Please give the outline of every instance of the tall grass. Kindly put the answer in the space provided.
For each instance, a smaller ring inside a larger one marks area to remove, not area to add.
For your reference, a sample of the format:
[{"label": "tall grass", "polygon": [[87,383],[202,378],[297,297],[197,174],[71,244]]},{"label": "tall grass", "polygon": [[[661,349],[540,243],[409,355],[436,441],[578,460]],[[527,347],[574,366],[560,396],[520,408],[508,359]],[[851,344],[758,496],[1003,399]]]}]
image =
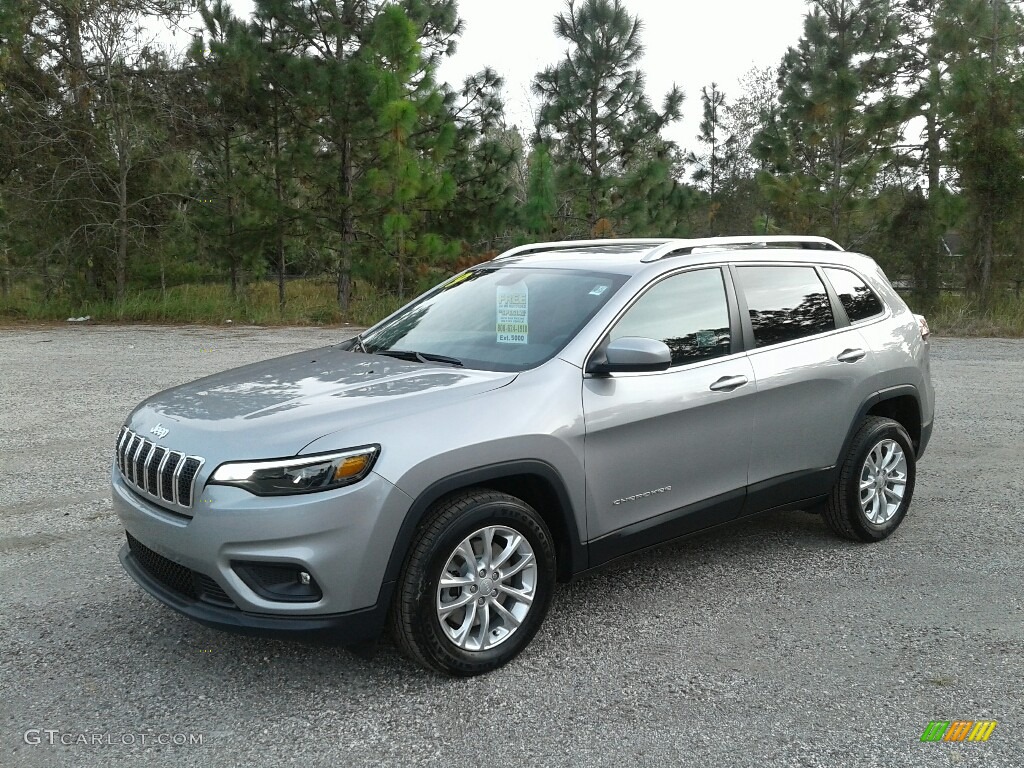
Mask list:
[{"label": "tall grass", "polygon": [[395,310],[402,303],[395,297],[376,294],[366,285],[357,283],[350,309],[344,315],[338,310],[335,283],[321,280],[289,280],[286,286],[286,301],[283,311],[278,302],[277,284],[269,281],[248,283],[242,296],[233,299],[228,285],[215,283],[173,286],[164,292],[157,288],[130,291],[122,301],[60,295],[45,301],[28,285],[14,285],[7,300],[0,298],[0,318],[16,322],[60,321],[71,317],[90,316],[94,321],[108,322],[186,323],[219,325],[225,323],[267,325],[328,325],[346,322],[358,325],[369,325]]},{"label": "tall grass", "polygon": [[[79,298],[63,294],[46,301],[28,284],[15,284],[8,299],[0,299],[0,320],[10,322],[64,321],[69,317],[91,316],[94,321],[109,322],[182,323],[220,325],[229,320],[236,324],[277,325],[331,325],[345,322],[362,326],[370,325],[395,310],[401,303],[395,296],[376,294],[368,284],[357,283],[349,311],[343,315],[337,308],[335,283],[325,280],[304,279],[287,281],[285,309],[279,308],[276,282],[266,281],[248,283],[242,297],[233,299],[228,284],[213,283],[181,285],[169,288],[164,294],[157,288],[130,291],[124,300]],[[935,335],[971,337],[1024,337],[1024,300],[1007,291],[983,310],[975,299],[946,291],[931,307],[921,307],[913,295],[906,297],[910,306],[926,315]]]},{"label": "tall grass", "polygon": [[919,307],[913,297],[907,297],[908,305],[925,315],[934,334],[941,336],[968,337],[1024,337],[1024,300],[1011,293],[1007,293],[992,300],[987,308],[982,308],[977,300],[971,297],[945,291],[932,306]]}]

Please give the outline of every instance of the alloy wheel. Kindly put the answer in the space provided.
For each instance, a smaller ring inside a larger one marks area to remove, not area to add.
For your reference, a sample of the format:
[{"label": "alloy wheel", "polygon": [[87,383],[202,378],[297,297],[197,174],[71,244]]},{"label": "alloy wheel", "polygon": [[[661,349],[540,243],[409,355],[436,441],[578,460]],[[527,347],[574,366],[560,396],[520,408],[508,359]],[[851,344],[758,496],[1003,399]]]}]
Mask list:
[{"label": "alloy wheel", "polygon": [[436,596],[436,613],[442,629],[449,640],[459,648],[469,651],[489,650],[507,641],[522,624],[530,610],[537,591],[537,561],[532,547],[524,535],[507,526],[489,526],[480,529],[465,538],[449,556],[438,584]]},{"label": "alloy wheel", "polygon": [[876,525],[884,524],[893,518],[902,502],[907,487],[908,475],[907,459],[899,443],[891,439],[885,439],[876,444],[868,454],[861,471],[859,488],[861,509],[868,521]]}]

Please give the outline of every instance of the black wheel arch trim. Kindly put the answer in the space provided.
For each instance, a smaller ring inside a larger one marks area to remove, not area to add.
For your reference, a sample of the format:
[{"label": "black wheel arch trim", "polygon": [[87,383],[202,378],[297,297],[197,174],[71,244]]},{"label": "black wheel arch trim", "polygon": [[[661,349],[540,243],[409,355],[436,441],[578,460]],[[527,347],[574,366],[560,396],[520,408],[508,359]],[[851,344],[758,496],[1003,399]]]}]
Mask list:
[{"label": "black wheel arch trim", "polygon": [[[434,482],[417,497],[407,512],[394,543],[387,567],[378,604],[383,600],[388,600],[409,553],[416,532],[432,504],[442,497],[459,490],[476,486],[486,486],[490,483],[515,476],[530,475],[539,477],[553,489],[559,501],[559,521],[564,527],[564,546],[558,546],[559,535],[553,531],[560,561],[558,565],[559,579],[566,579],[588,567],[588,549],[583,545],[576,521],[575,511],[562,476],[551,464],[538,460],[519,460],[496,463],[462,471]],[[545,512],[537,510],[543,517]]]},{"label": "black wheel arch trim", "polygon": [[848,431],[835,465],[836,474],[840,468],[860,425],[873,407],[882,402],[904,396],[911,396],[917,404],[919,416],[921,423],[921,435],[915,450],[916,457],[920,457],[923,453],[930,435],[931,427],[931,422],[925,423],[921,411],[921,401],[918,389],[912,385],[900,385],[880,390],[868,398],[860,407]]}]

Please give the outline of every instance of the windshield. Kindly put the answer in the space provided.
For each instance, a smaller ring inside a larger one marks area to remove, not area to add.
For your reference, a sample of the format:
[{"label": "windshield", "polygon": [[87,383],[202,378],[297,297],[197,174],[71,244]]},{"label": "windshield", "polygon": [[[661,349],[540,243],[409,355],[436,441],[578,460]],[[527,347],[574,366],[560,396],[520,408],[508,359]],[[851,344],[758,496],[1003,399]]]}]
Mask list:
[{"label": "windshield", "polygon": [[367,332],[362,338],[363,349],[368,353],[391,354],[412,360],[450,362],[472,368],[497,371],[521,371],[538,365],[553,357],[566,345],[625,282],[627,276],[587,271],[508,267],[477,269],[459,274],[428,293],[395,316]]}]

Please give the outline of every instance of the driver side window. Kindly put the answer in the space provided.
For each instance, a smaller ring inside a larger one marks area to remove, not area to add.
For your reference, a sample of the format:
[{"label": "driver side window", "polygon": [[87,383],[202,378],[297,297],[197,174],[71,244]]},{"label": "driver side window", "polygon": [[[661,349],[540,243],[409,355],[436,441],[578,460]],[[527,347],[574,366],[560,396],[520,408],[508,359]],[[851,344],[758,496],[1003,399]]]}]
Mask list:
[{"label": "driver side window", "polygon": [[711,268],[687,272],[664,279],[653,286],[632,306],[613,328],[609,335],[609,340],[630,336],[646,337],[663,341],[671,350],[673,367],[725,356],[731,353],[731,334],[727,297],[721,269]]}]

